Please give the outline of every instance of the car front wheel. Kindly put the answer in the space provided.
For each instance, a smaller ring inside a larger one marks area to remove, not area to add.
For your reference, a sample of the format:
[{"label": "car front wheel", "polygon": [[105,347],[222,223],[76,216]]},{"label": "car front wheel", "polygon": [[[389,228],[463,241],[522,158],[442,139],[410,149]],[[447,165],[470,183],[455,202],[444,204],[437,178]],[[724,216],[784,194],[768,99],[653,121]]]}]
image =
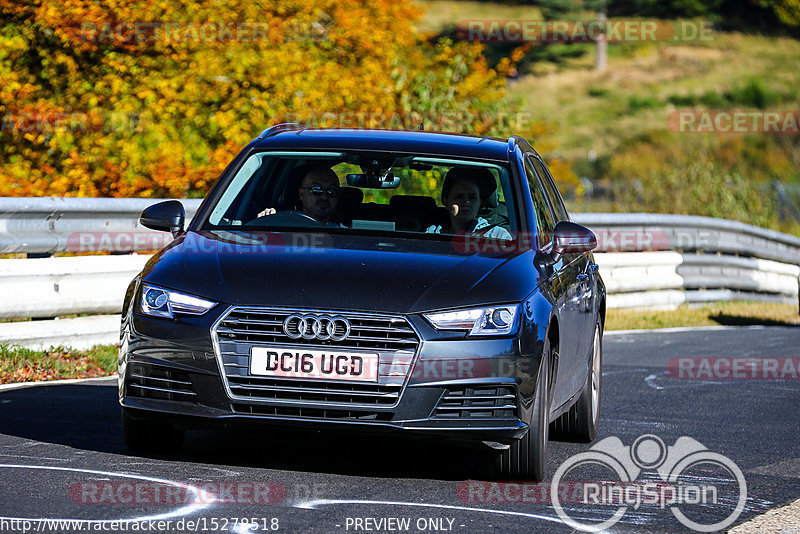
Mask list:
[{"label": "car front wheel", "polygon": [[602,332],[601,325],[598,319],[595,327],[591,354],[588,364],[586,381],[578,399],[568,412],[559,417],[553,424],[553,434],[555,440],[588,443],[594,439],[598,431],[602,374]]},{"label": "car front wheel", "polygon": [[523,438],[512,443],[509,448],[505,450],[496,457],[495,464],[497,474],[504,478],[537,481],[543,480],[545,475],[547,460],[547,448],[549,437],[549,411],[550,407],[551,365],[553,354],[549,340],[546,340],[537,385],[531,422],[528,431]]}]

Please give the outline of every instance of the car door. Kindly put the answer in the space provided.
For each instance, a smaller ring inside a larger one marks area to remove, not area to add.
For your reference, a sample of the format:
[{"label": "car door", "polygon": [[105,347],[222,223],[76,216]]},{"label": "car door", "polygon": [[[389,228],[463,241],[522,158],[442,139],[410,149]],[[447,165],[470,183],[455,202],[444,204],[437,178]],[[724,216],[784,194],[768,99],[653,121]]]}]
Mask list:
[{"label": "car door", "polygon": [[[576,330],[574,332],[574,337],[576,372],[569,375],[570,388],[575,391],[582,386],[586,375],[583,371],[592,343],[595,320],[595,307],[596,267],[591,260],[590,254],[586,253],[570,255],[568,268],[576,284],[576,288],[571,304],[575,308],[571,310],[575,317]],[[545,164],[538,154],[529,154],[530,159],[544,187],[545,194],[553,209],[557,222],[562,220],[569,221],[569,216],[553,178]]]},{"label": "car door", "polygon": [[[574,254],[565,254],[552,266],[551,289],[556,299],[555,305],[559,323],[559,356],[556,369],[556,380],[553,392],[553,407],[557,407],[567,401],[573,392],[570,376],[577,371],[577,338],[575,334],[580,328],[579,305],[580,295],[577,280],[578,272]],[[524,155],[523,162],[533,202],[534,213],[540,238],[540,247],[546,249],[551,245],[556,220],[542,184],[536,172],[529,155]]]}]

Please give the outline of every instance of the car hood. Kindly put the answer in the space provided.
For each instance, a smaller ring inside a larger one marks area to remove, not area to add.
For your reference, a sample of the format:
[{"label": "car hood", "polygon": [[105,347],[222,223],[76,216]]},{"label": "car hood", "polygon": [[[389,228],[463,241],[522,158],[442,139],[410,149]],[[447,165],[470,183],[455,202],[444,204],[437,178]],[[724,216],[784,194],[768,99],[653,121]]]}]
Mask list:
[{"label": "car hood", "polygon": [[471,254],[459,253],[446,241],[394,239],[319,233],[276,233],[190,232],[178,238],[149,261],[143,273],[147,282],[229,304],[379,312],[404,314],[461,306],[520,301],[534,289],[538,281],[531,252]]}]

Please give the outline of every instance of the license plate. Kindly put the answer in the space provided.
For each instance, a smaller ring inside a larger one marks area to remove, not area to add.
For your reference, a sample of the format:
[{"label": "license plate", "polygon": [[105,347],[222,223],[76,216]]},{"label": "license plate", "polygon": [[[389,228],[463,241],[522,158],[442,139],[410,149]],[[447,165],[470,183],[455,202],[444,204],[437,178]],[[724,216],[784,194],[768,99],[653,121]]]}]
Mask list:
[{"label": "license plate", "polygon": [[295,349],[260,347],[253,347],[251,351],[250,370],[251,375],[301,379],[320,379],[377,382],[378,378],[378,354],[372,353],[346,353],[334,351],[305,350]]}]

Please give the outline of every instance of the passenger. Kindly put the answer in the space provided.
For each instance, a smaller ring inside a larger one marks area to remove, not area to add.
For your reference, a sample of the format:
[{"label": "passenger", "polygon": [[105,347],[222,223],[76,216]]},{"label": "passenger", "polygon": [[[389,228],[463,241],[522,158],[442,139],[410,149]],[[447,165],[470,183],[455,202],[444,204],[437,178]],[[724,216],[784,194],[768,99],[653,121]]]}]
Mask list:
[{"label": "passenger", "polygon": [[446,174],[442,188],[441,197],[442,202],[448,212],[450,221],[449,225],[431,225],[426,229],[426,233],[470,233],[490,238],[512,239],[510,232],[504,228],[496,225],[492,226],[486,219],[478,216],[481,205],[494,190],[495,186],[494,178],[488,169],[480,168],[454,167]]},{"label": "passenger", "polygon": [[[332,218],[336,211],[338,202],[338,194],[340,190],[338,175],[327,166],[314,166],[305,172],[298,189],[298,197],[302,207],[302,212],[312,217],[325,226],[342,227],[342,225],[333,222]],[[274,208],[265,208],[257,217],[272,215],[278,211]]]}]

